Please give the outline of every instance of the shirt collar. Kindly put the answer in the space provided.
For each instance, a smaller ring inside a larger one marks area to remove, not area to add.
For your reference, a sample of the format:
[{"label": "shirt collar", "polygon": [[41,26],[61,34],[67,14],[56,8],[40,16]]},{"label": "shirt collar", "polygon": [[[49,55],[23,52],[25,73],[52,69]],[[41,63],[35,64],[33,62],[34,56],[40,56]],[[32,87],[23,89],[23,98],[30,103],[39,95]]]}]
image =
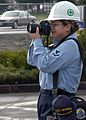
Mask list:
[{"label": "shirt collar", "polygon": [[[60,40],[58,38],[54,38],[53,41],[54,46],[56,46],[59,42]],[[74,33],[70,35],[66,38],[76,38],[77,40],[77,36],[76,33]]]}]

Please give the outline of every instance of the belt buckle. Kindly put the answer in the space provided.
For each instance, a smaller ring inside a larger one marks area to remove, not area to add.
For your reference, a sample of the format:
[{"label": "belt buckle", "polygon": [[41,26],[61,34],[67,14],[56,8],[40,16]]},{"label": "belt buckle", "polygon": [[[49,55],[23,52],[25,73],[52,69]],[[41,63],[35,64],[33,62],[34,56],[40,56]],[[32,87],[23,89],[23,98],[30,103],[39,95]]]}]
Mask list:
[{"label": "belt buckle", "polygon": [[52,94],[57,94],[57,89],[53,89],[55,90],[52,90]]}]

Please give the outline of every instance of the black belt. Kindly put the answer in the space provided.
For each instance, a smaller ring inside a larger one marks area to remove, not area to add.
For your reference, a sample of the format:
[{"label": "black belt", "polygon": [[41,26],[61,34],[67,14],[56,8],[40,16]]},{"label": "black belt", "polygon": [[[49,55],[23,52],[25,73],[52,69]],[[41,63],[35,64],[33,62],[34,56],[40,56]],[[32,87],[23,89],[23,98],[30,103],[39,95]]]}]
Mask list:
[{"label": "black belt", "polygon": [[75,96],[75,93],[70,93],[59,88],[60,89],[57,89],[53,91],[54,90],[50,90],[44,89],[46,90],[42,89],[40,91],[41,93],[48,94],[52,94],[57,93],[57,95],[68,95]]},{"label": "black belt", "polygon": [[41,88],[40,93],[48,94],[52,94],[52,90],[42,89]]}]

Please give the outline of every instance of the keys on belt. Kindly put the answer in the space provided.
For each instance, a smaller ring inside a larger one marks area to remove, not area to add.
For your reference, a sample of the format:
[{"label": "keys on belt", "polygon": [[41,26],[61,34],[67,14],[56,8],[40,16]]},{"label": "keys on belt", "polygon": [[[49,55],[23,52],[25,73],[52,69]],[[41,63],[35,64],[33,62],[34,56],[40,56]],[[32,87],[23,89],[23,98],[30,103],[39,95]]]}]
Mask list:
[{"label": "keys on belt", "polygon": [[46,94],[51,96],[52,94],[53,98],[53,99],[57,97],[57,92],[58,90],[57,89],[51,90],[44,89],[46,90],[42,89],[41,88],[40,93]]},{"label": "keys on belt", "polygon": [[42,93],[55,95],[70,95],[75,96],[75,93],[70,93],[59,88],[59,89],[48,90],[46,89],[41,89],[40,92]]},{"label": "keys on belt", "polygon": [[56,89],[53,90],[41,89],[40,92],[43,93],[49,94],[53,94],[57,93],[58,90]]}]

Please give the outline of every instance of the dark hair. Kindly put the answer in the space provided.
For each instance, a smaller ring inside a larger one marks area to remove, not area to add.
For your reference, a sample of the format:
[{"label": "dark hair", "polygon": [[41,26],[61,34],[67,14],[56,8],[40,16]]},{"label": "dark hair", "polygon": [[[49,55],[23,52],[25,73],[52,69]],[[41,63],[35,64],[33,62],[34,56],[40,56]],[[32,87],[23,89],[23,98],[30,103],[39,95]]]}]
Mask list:
[{"label": "dark hair", "polygon": [[76,32],[79,28],[79,23],[77,21],[69,20],[62,20],[59,22],[63,22],[62,23],[65,27],[69,22],[71,25],[71,33],[72,33]]}]

